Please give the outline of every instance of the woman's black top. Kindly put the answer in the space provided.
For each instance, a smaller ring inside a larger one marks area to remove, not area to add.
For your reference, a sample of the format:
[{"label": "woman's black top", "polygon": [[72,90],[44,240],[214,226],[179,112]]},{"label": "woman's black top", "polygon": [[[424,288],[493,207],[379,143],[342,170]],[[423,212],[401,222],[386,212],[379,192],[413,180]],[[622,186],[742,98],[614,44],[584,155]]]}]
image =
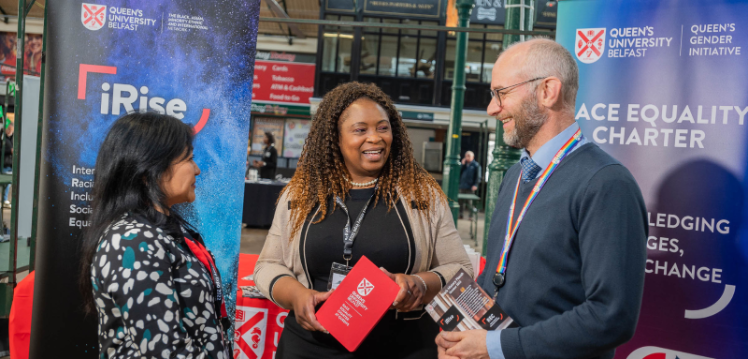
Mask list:
[{"label": "woman's black top", "polygon": [[229,359],[228,345],[214,305],[214,286],[209,272],[189,249],[181,237],[173,237],[141,216],[127,214],[119,220],[112,223],[101,238],[91,266],[91,278],[93,285],[93,297],[98,314],[100,356],[107,358],[164,358],[181,357]]},{"label": "woman's black top", "polygon": [[8,136],[3,136],[4,156],[4,161],[2,169],[7,168],[12,168],[13,164],[13,135]]},{"label": "woman's black top", "polygon": [[[354,240],[352,258],[349,265],[354,266],[363,254],[379,267],[383,267],[392,273],[403,273],[410,274],[415,256],[415,249],[410,226],[407,216],[402,209],[389,211],[382,198],[375,207],[372,197],[357,236]],[[313,289],[320,291],[327,291],[327,284],[331,268],[333,262],[344,264],[343,251],[344,246],[343,231],[349,217],[340,207],[328,214],[322,222],[310,226],[307,232],[302,232],[301,251],[308,269]],[[367,189],[352,189],[350,195],[344,202],[348,210],[352,227],[370,197],[374,194],[375,188]],[[332,209],[332,199],[328,208]]]},{"label": "woman's black top", "polygon": [[[318,332],[310,332],[300,327],[292,311],[287,319],[276,359],[289,358],[436,358],[437,354],[434,340],[439,328],[428,315],[422,316],[423,312],[397,313],[390,309],[354,353],[350,353],[330,335]],[[381,198],[375,207],[372,199],[353,245],[353,255],[349,265],[353,266],[364,255],[376,265],[394,273],[412,274],[415,251],[415,245],[409,220],[401,201],[391,211]],[[344,264],[343,253],[344,244],[343,233],[348,217],[342,209],[338,208],[333,212],[328,214],[322,222],[310,225],[308,219],[301,231],[300,250],[302,263],[307,270],[313,289],[326,292],[332,262]],[[352,190],[344,202],[350,215],[351,225],[356,221],[363,207],[374,192],[374,188]],[[328,204],[331,210],[333,199]]]},{"label": "woman's black top", "polygon": [[259,172],[260,178],[270,179],[274,179],[276,171],[278,154],[276,149],[275,149],[274,145],[268,145],[263,151],[262,160],[266,164],[260,168]]}]

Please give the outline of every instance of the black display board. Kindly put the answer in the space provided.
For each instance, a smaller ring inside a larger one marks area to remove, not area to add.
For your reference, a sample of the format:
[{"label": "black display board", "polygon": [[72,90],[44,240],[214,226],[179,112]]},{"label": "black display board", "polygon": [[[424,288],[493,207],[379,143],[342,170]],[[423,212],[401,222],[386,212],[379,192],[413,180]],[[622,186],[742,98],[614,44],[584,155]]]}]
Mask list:
[{"label": "black display board", "polygon": [[438,18],[441,16],[443,9],[447,4],[447,0],[364,0],[364,13],[370,15],[376,14],[381,15],[411,16],[421,18]]},{"label": "black display board", "polygon": [[555,29],[557,20],[557,12],[558,2],[554,0],[541,0],[536,3],[536,19],[534,27],[544,29]]},{"label": "black display board", "polygon": [[46,67],[44,89],[42,159],[40,170],[35,286],[30,343],[30,358],[100,358],[97,334],[98,313],[84,315],[78,283],[83,229],[89,226],[94,182],[94,168],[99,148],[114,121],[129,112],[150,111],[170,114],[193,127],[195,160],[203,172],[197,179],[196,200],[184,217],[202,233],[207,247],[214,253],[226,293],[227,309],[232,317],[240,236],[240,218],[255,50],[260,0],[97,0],[47,0]]},{"label": "black display board", "polygon": [[506,11],[505,6],[505,0],[475,0],[475,6],[472,12],[470,22],[476,24],[480,24],[503,25],[505,22]]}]

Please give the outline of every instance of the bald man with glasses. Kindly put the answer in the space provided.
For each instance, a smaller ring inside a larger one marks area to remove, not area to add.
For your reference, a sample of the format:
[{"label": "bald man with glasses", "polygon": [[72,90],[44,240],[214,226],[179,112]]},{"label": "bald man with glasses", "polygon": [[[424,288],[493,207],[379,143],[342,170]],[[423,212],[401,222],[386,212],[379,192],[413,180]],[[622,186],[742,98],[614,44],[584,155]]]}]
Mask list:
[{"label": "bald man with glasses", "polygon": [[632,338],[636,326],[642,299],[646,255],[647,213],[639,187],[631,174],[623,165],[585,138],[573,116],[578,85],[578,68],[572,55],[560,45],[548,39],[536,39],[513,45],[503,52],[492,69],[491,100],[487,113],[501,121],[504,131],[504,140],[508,145],[522,149],[520,162],[508,170],[500,187],[488,236],[486,268],[477,281],[513,319],[516,326],[497,331],[474,330],[462,332],[442,332],[436,339],[441,359],[613,358],[617,347]]}]

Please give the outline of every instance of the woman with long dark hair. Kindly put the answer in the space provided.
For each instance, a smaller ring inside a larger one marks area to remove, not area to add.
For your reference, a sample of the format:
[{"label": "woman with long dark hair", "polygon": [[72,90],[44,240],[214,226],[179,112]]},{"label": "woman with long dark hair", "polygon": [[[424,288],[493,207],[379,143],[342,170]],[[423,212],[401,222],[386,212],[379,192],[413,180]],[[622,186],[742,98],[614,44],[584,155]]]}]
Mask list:
[{"label": "woman with long dark hair", "polygon": [[262,160],[260,161],[256,160],[253,162],[255,167],[259,168],[260,178],[269,179],[275,179],[277,164],[278,153],[274,146],[275,144],[275,136],[270,132],[264,132],[263,144],[266,146],[263,150]]},{"label": "woman with long dark hair", "polygon": [[[399,358],[403,359],[436,358],[438,354],[434,340],[440,329],[422,309],[461,268],[472,274],[472,267],[456,229],[444,194],[435,180],[416,162],[404,123],[390,98],[374,85],[351,82],[339,86],[325,95],[316,112],[293,178],[283,191],[277,205],[273,222],[254,271],[254,281],[264,295],[282,307],[290,309],[278,347],[276,358]],[[364,255],[389,275],[401,288],[390,311],[386,313],[355,352],[351,353],[327,333],[316,319],[315,311],[329,296],[336,281],[331,271],[355,265]],[[358,230],[347,231],[353,222]]]},{"label": "woman with long dark hair", "polygon": [[182,357],[230,359],[224,330],[226,322],[219,277],[212,255],[206,249],[200,236],[172,205],[195,201],[195,180],[200,171],[192,156],[192,128],[174,117],[151,113],[133,113],[116,120],[101,146],[95,167],[91,225],[84,235],[81,275],[81,288],[87,312],[98,312],[100,353],[107,358],[163,358]]}]

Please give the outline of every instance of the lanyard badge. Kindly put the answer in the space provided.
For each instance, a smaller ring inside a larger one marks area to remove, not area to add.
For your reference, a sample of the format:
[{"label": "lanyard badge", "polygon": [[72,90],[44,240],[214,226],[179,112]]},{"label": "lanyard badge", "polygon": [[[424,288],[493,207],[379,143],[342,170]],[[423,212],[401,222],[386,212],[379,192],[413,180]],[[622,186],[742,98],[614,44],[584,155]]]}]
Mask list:
[{"label": "lanyard badge", "polygon": [[507,262],[509,252],[516,236],[517,231],[528,209],[559,164],[572,150],[582,139],[581,128],[575,132],[575,133],[559,150],[554,157],[551,163],[544,171],[541,175],[532,191],[529,195],[524,204],[515,223],[513,221],[519,188],[522,177],[522,173],[520,173],[515,189],[507,221],[506,230],[503,247],[498,265],[492,281],[496,288],[496,296],[499,288],[505,284]]},{"label": "lanyard badge", "polygon": [[352,267],[339,263],[333,262],[331,270],[328,280],[327,290],[329,291],[338,287],[338,286],[347,275],[351,271]]}]

